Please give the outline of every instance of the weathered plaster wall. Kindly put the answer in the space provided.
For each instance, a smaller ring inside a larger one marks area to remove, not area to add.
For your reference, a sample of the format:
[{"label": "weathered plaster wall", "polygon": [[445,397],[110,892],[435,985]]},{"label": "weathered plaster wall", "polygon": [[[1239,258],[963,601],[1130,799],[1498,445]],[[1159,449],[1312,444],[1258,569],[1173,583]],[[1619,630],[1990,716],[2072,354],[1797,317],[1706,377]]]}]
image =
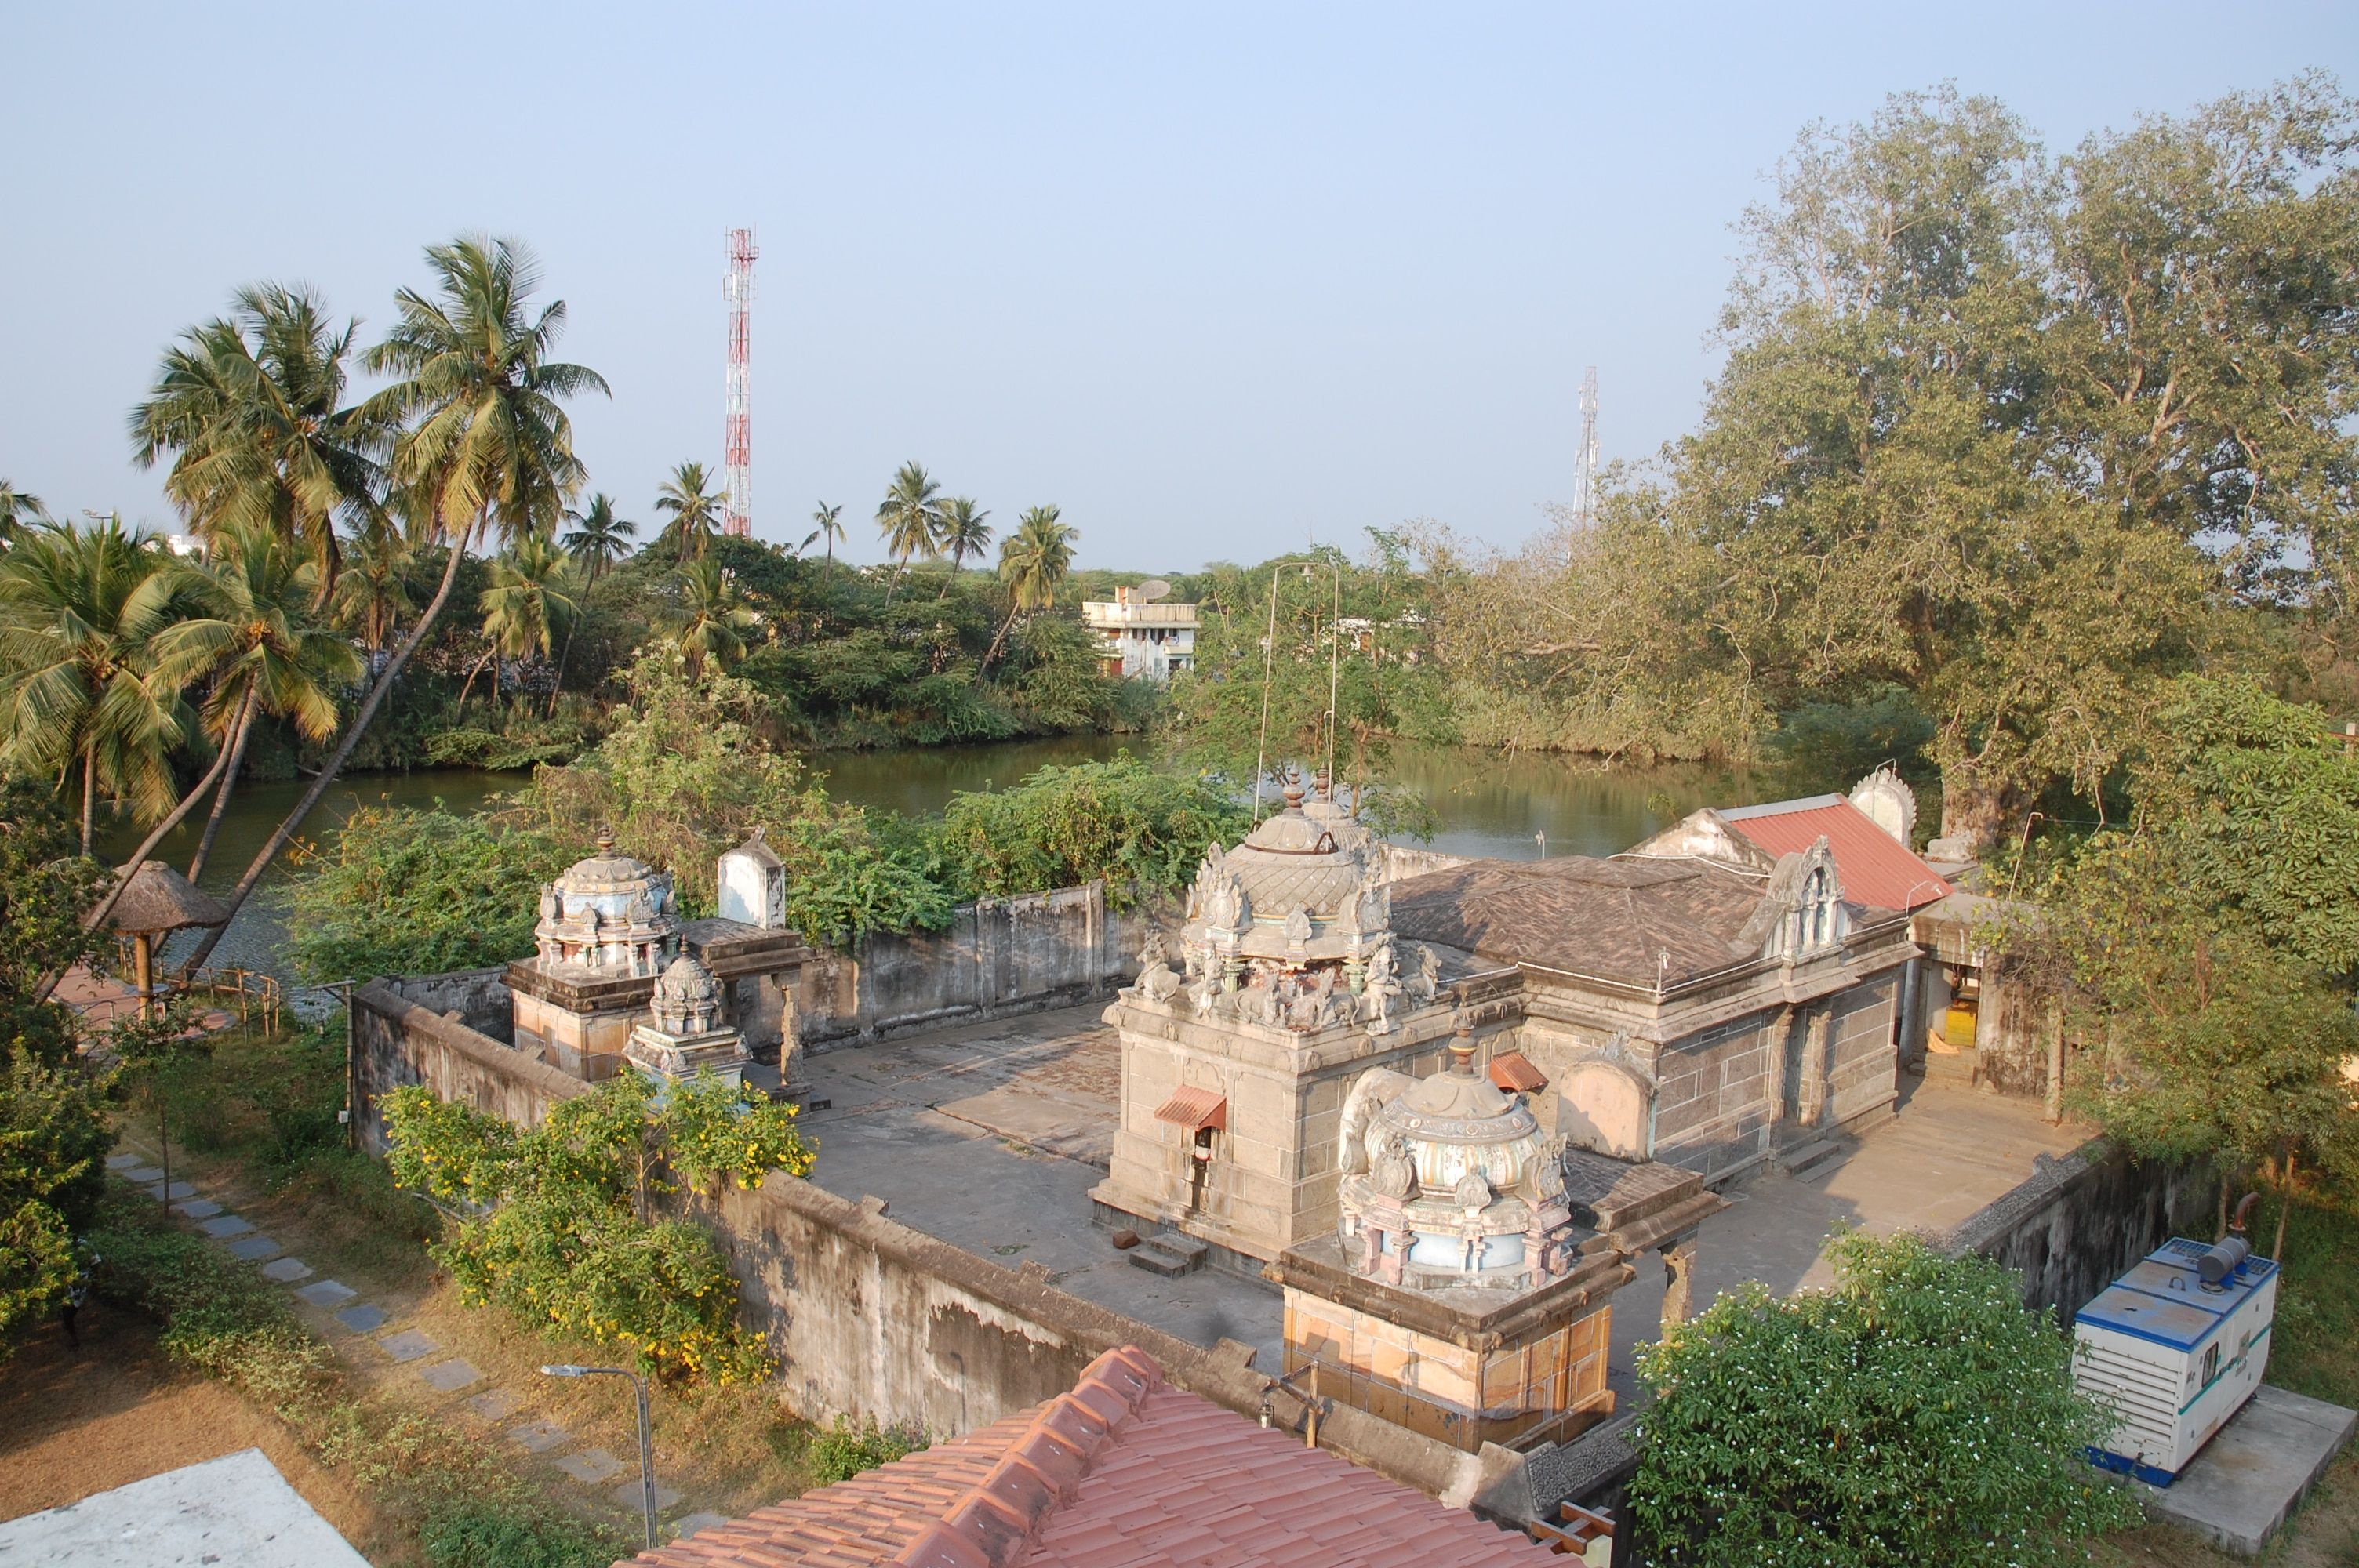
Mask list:
[{"label": "weathered plaster wall", "polygon": [[2023,1274],[2027,1304],[2053,1308],[2066,1320],[2139,1260],[2176,1235],[2208,1240],[2217,1233],[2218,1174],[2200,1164],[2164,1166],[2135,1162],[2098,1139],[2060,1158],[2037,1155],[2032,1176],[1950,1231],[1944,1244],[1952,1253],[1979,1252]]},{"label": "weathered plaster wall", "polygon": [[1897,970],[1845,990],[1832,1000],[1827,1084],[1828,1120],[1844,1125],[1890,1107],[1897,1096],[1897,1055],[1892,1034],[1899,979]]},{"label": "weathered plaster wall", "polygon": [[1110,910],[1101,882],[963,906],[945,931],[872,935],[849,954],[821,950],[806,967],[798,1005],[799,1032],[806,1044],[875,1038],[967,1019],[1065,1005],[1107,995],[1136,973],[1139,949],[1160,912],[1148,909]]},{"label": "weathered plaster wall", "polygon": [[[756,1192],[729,1186],[716,1199],[689,1198],[687,1210],[711,1226],[734,1264],[747,1323],[763,1330],[779,1360],[782,1392],[799,1413],[821,1421],[840,1413],[951,1435],[1006,1416],[1069,1389],[1090,1361],[1104,1350],[1134,1344],[1157,1358],[1176,1385],[1251,1418],[1267,1398],[1277,1421],[1299,1429],[1301,1400],[1267,1382],[1277,1369],[1250,1367],[1251,1348],[1227,1340],[1208,1350],[1054,1288],[1038,1264],[1011,1271],[890,1220],[878,1200],[846,1201],[806,1181],[773,1173]],[[413,1082],[526,1126],[588,1087],[411,1000],[382,980],[354,989],[353,1007],[356,1108],[368,1148],[383,1152],[383,1126],[373,1107],[384,1090]],[[1470,1454],[1362,1411],[1343,1407],[1321,1422],[1321,1446],[1459,1507],[1476,1503],[1505,1477],[1521,1476],[1517,1457],[1495,1446]]]},{"label": "weathered plaster wall", "polygon": [[1711,1180],[1762,1154],[1764,1135],[1772,1121],[1777,1089],[1776,1073],[1785,1033],[1781,1024],[1787,1010],[1778,1008],[1747,1015],[1673,1043],[1658,1056],[1653,1157],[1701,1172]]}]

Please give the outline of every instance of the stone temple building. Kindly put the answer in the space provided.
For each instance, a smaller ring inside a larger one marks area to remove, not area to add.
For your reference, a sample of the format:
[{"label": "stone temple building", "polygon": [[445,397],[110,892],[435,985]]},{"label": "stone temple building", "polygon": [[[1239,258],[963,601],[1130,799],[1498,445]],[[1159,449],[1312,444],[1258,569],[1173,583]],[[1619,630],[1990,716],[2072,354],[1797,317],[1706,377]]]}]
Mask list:
[{"label": "stone temple building", "polygon": [[[515,1046],[573,1076],[596,1082],[621,1071],[626,1062],[743,1069],[739,1044],[750,1054],[785,1049],[794,1041],[793,994],[809,947],[782,924],[728,918],[682,920],[671,876],[617,850],[610,832],[600,836],[597,854],[577,863],[542,889],[534,957],[508,964],[502,979],[513,1000]],[[722,885],[754,886],[778,862],[758,840],[721,859]]]}]

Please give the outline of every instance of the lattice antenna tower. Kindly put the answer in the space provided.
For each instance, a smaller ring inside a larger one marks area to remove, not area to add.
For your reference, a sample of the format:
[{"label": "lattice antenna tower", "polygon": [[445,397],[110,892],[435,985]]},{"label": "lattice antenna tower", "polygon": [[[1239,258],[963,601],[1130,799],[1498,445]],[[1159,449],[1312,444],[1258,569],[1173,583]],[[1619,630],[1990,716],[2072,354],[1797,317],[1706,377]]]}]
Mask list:
[{"label": "lattice antenna tower", "polygon": [[750,228],[735,228],[728,232],[729,265],[723,290],[729,309],[724,437],[725,497],[722,532],[734,536],[749,536],[751,524],[750,373],[750,312],[755,292],[754,264],[759,253]]},{"label": "lattice antenna tower", "polygon": [[1594,524],[1596,505],[1595,481],[1599,459],[1599,446],[1597,431],[1598,383],[1596,367],[1586,367],[1581,395],[1582,429],[1577,459],[1572,512],[1577,531],[1585,532]]}]

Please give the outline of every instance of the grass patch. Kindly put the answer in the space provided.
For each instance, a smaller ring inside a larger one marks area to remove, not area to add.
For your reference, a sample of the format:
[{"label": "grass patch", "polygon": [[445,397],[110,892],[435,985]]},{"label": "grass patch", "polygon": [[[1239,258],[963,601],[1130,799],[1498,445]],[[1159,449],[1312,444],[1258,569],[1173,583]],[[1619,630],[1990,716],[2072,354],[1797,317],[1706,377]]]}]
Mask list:
[{"label": "grass patch", "polygon": [[815,1486],[832,1485],[928,1446],[925,1437],[898,1428],[880,1428],[873,1419],[856,1427],[846,1418],[839,1417],[831,1429],[809,1432],[805,1461]]},{"label": "grass patch", "polygon": [[[2287,1232],[2267,1381],[2293,1391],[2347,1406],[2359,1406],[2359,1201],[2326,1192],[2298,1196],[2287,1217]],[[2273,1246],[2282,1195],[2270,1192],[2257,1207],[2250,1233],[2264,1254]]]}]

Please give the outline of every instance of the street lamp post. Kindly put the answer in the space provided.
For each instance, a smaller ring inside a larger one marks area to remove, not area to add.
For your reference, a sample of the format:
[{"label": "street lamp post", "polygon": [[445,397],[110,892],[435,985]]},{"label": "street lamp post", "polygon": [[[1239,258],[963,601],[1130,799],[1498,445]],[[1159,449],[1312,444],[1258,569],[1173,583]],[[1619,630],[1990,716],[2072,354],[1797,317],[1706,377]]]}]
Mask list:
[{"label": "street lamp post", "polygon": [[610,1375],[630,1379],[636,1390],[646,1544],[650,1551],[658,1547],[657,1511],[655,1501],[649,1401],[646,1381],[638,1373],[618,1368],[563,1364],[541,1366],[542,1374],[555,1377],[574,1378],[595,1375]]}]

